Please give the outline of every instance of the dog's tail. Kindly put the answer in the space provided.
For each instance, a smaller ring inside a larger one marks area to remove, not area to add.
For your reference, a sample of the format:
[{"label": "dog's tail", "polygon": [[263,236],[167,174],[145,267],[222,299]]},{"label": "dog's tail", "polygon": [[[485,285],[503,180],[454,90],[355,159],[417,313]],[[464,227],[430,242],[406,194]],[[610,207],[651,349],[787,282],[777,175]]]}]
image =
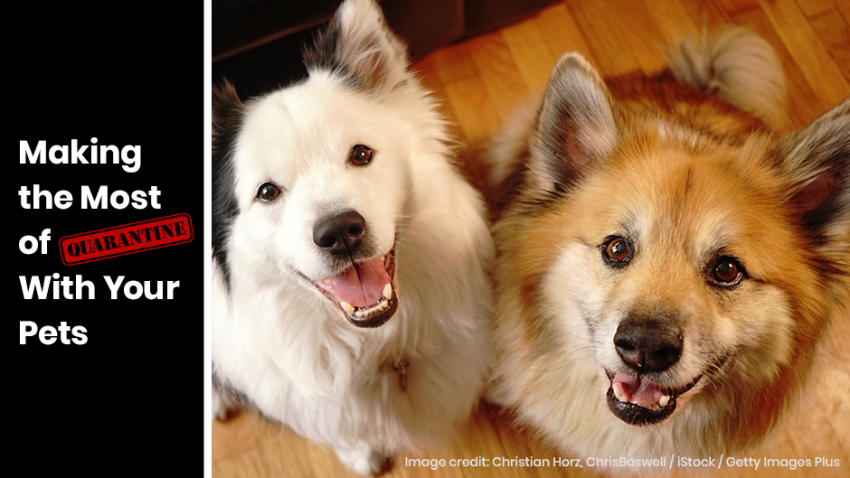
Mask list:
[{"label": "dog's tail", "polygon": [[703,34],[699,40],[689,36],[668,52],[668,64],[676,79],[681,83],[700,90],[714,93],[741,109],[751,113],[776,129],[782,129],[786,123],[786,90],[785,77],[778,57],[772,46],[759,36],[742,27],[731,27],[710,35]]}]

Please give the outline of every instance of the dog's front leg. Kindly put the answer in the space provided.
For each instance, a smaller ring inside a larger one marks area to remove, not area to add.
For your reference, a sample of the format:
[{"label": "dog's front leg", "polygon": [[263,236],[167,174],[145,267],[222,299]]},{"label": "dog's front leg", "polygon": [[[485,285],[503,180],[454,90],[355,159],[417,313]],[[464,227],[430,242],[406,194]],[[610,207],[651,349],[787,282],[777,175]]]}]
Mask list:
[{"label": "dog's front leg", "polygon": [[360,442],[356,447],[338,447],[334,449],[341,462],[358,473],[365,476],[376,476],[386,471],[390,464],[389,457],[383,453],[379,451],[371,449],[365,442]]}]

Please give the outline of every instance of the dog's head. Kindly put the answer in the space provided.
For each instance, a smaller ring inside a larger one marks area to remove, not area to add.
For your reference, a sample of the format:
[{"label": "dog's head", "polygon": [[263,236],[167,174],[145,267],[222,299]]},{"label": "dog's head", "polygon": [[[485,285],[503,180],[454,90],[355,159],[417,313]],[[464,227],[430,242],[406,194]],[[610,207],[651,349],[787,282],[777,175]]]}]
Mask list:
[{"label": "dog's head", "polygon": [[546,337],[543,348],[562,348],[557,355],[568,357],[582,349],[591,351],[603,384],[597,395],[620,420],[637,425],[660,424],[689,401],[711,395],[719,408],[742,407],[727,416],[768,415],[756,409],[766,404],[782,404],[796,380],[795,366],[803,368],[838,293],[846,288],[850,224],[850,99],[804,130],[780,139],[767,132],[719,140],[652,114],[635,113],[618,104],[593,68],[579,55],[567,55],[556,66],[531,137],[526,189],[497,235],[522,235],[507,251],[516,265],[510,273],[541,285],[535,293],[525,289],[546,319],[530,327]]},{"label": "dog's head", "polygon": [[283,284],[295,280],[328,300],[330,305],[359,327],[378,327],[387,321],[399,307],[394,284],[396,227],[405,214],[405,202],[410,192],[409,158],[418,144],[411,134],[412,118],[419,110],[404,106],[420,99],[407,85],[416,81],[407,70],[406,48],[388,29],[380,9],[370,0],[345,1],[328,28],[317,38],[315,46],[304,54],[310,76],[306,80],[242,104],[231,85],[214,90],[213,245],[218,260],[230,281],[235,262],[248,264],[254,280]]}]

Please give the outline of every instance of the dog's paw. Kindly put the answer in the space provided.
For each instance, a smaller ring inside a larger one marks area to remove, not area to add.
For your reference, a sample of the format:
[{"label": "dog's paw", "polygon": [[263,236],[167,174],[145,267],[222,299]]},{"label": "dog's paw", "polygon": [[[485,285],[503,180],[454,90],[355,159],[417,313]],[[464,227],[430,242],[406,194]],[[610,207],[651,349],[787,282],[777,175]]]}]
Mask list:
[{"label": "dog's paw", "polygon": [[363,444],[356,448],[336,448],[335,451],[340,461],[347,466],[359,474],[365,476],[378,476],[388,471],[392,466],[392,461],[390,457],[378,451],[370,449],[366,444]]}]

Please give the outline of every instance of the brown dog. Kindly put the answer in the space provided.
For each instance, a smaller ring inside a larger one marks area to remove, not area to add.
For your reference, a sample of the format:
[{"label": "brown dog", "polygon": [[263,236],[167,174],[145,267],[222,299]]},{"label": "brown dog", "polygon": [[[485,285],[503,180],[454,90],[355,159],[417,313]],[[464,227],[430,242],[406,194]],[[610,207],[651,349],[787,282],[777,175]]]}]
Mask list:
[{"label": "brown dog", "polygon": [[832,315],[843,308],[847,301],[850,246],[850,100],[846,100],[802,131],[780,137],[766,125],[778,125],[783,114],[784,81],[779,63],[767,42],[736,28],[698,43],[683,42],[670,59],[672,73],[649,79],[620,79],[607,82],[577,53],[566,54],[556,64],[535,120],[524,130],[507,131],[490,152],[498,180],[494,232],[498,250],[496,339],[499,357],[491,398],[516,409],[520,419],[539,430],[563,450],[583,457],[601,457],[596,466],[628,471],[607,458],[717,457],[755,445],[775,423],[809,374],[815,348]]}]

